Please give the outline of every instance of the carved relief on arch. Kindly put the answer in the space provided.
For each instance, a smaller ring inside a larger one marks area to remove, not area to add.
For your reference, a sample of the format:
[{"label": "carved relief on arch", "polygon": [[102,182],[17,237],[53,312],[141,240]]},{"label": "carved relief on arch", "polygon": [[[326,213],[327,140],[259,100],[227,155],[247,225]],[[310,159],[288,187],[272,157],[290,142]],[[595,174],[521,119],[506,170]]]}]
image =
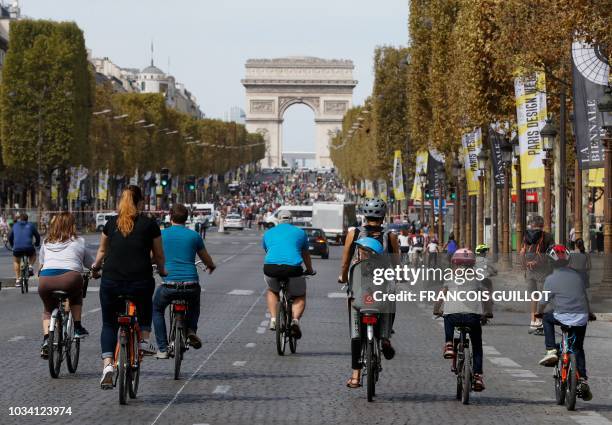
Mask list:
[{"label": "carved relief on arch", "polygon": [[283,115],[287,108],[294,104],[299,103],[305,104],[312,108],[316,115],[319,111],[320,105],[320,97],[312,97],[310,96],[306,97],[286,96],[282,96],[278,98],[279,108],[279,117]]}]

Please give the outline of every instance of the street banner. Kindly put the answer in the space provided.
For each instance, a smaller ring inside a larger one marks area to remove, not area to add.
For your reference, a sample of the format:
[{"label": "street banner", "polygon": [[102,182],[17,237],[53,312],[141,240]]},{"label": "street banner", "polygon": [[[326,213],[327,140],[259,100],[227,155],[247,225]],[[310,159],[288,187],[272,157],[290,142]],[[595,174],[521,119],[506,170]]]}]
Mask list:
[{"label": "street banner", "polygon": [[104,201],[108,200],[108,186],[109,170],[107,170],[98,172],[98,199]]},{"label": "street banner", "polygon": [[370,180],[365,179],[365,197],[368,198],[373,198],[374,196],[374,189],[373,182]]},{"label": "street banner", "polygon": [[604,95],[605,86],[593,83],[582,75],[578,70],[573,64],[573,85],[574,107],[574,130],[576,141],[576,149],[580,170],[589,170],[604,167],[604,157],[602,139],[605,135],[605,130],[603,130],[600,115],[597,109],[597,100]]},{"label": "street banner", "polygon": [[545,156],[539,131],[544,127],[547,116],[545,75],[541,72],[527,76],[515,77],[515,97],[516,101],[518,133],[520,149],[521,181],[523,189],[544,187],[544,168],[542,160]]},{"label": "street banner", "polygon": [[156,173],[156,184],[157,182],[156,189],[156,193],[155,191],[156,196],[162,196],[164,188],[163,187],[161,184],[161,175],[160,173]]},{"label": "street banner", "polygon": [[482,148],[482,133],[480,128],[476,128],[471,132],[463,134],[462,138],[462,142],[464,162],[468,195],[478,195],[479,189],[479,182],[478,178],[479,174],[477,157]]},{"label": "street banner", "polygon": [[58,179],[59,175],[59,171],[55,170],[52,174],[51,193],[51,200],[53,201],[57,201],[59,196],[59,183]]},{"label": "street banner", "polygon": [[384,179],[379,179],[377,183],[378,186],[379,196],[382,199],[386,202],[388,198],[387,194],[388,190],[387,183]]},{"label": "street banner", "polygon": [[405,194],[403,178],[403,169],[402,165],[401,152],[400,150],[396,150],[394,154],[393,179],[393,188],[394,198],[399,201],[404,200],[405,198]]},{"label": "street banner", "polygon": [[413,200],[417,200],[420,202],[422,198],[421,190],[420,177],[420,173],[423,171],[427,172],[428,155],[428,151],[418,151],[416,155],[415,172],[415,176],[412,189],[411,198]]},{"label": "street banner", "polygon": [[489,130],[489,139],[491,143],[491,157],[493,168],[495,184],[496,188],[503,188],[505,181],[505,168],[503,162],[501,146],[505,142],[505,138],[504,134],[498,132],[494,128],[490,127]]},{"label": "street banner", "polygon": [[590,187],[599,187],[603,188],[604,186],[604,168],[597,168],[593,169],[589,169],[588,172],[588,177],[587,186]]},{"label": "street banner", "polygon": [[81,183],[88,175],[88,170],[84,167],[81,166],[77,167],[70,167],[70,179],[68,195],[68,200],[77,200],[79,195],[79,191]]},{"label": "street banner", "polygon": [[178,176],[177,176],[171,179],[171,193],[175,195],[178,194],[179,182]]},{"label": "street banner", "polygon": [[129,184],[137,186],[138,185],[138,181],[139,173],[137,168],[134,175],[130,177]]},{"label": "street banner", "polygon": [[427,187],[436,197],[439,196],[439,189],[444,186],[445,179],[444,166],[445,159],[443,154],[434,149],[430,149],[428,157],[427,174]]}]

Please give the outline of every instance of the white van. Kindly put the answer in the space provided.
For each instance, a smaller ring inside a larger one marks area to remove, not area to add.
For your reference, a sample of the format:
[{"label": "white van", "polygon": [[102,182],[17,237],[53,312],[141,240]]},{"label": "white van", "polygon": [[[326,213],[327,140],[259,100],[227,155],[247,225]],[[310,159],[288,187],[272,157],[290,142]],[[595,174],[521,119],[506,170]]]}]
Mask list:
[{"label": "white van", "polygon": [[96,230],[101,233],[103,229],[107,222],[109,218],[117,215],[117,213],[115,212],[109,212],[105,213],[97,213],[96,216]]},{"label": "white van", "polygon": [[292,215],[292,224],[299,226],[306,227],[310,227],[312,222],[312,218],[313,206],[302,206],[284,205],[279,207],[276,211],[265,219],[265,226],[268,228],[276,226],[278,223],[278,215],[280,211],[290,211]]},{"label": "white van", "polygon": [[356,211],[356,207],[354,203],[333,202],[316,202],[313,204],[312,227],[323,229],[328,240],[334,240],[338,243],[343,243],[349,228],[357,223]]}]

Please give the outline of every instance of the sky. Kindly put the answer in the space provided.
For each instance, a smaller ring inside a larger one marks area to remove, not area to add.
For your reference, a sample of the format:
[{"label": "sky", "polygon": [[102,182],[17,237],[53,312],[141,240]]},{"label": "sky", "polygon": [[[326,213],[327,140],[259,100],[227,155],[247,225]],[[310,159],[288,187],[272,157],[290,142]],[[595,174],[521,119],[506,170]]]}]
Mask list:
[{"label": "sky", "polygon": [[[208,117],[223,119],[233,105],[245,108],[245,93],[240,81],[244,76],[244,64],[248,58],[270,58],[292,56],[312,56],[330,59],[352,59],[355,65],[354,78],[359,81],[354,91],[354,104],[360,104],[371,93],[373,78],[372,64],[374,48],[379,45],[403,45],[407,43],[408,0],[126,0],[20,0],[22,14],[31,18],[75,21],[84,32],[87,46],[95,57],[108,57],[119,66],[129,68],[144,68],[151,60],[151,41],[154,45],[153,57],[157,66],[173,75],[196,96],[201,108]],[[285,151],[314,151],[314,114],[305,105],[294,105],[286,112],[283,130]]]}]

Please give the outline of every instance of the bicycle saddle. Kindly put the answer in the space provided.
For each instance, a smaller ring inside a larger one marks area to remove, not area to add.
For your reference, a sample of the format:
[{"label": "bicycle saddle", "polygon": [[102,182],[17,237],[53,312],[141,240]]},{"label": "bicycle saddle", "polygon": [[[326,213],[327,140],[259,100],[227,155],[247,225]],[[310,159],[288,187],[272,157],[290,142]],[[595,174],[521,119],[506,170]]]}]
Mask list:
[{"label": "bicycle saddle", "polygon": [[56,296],[61,297],[67,297],[68,295],[69,294],[65,291],[59,290],[55,290],[51,292]]},{"label": "bicycle saddle", "polygon": [[361,310],[360,308],[360,313],[365,315],[369,315],[380,314],[380,311],[377,309],[366,308],[362,308]]},{"label": "bicycle saddle", "polygon": [[471,330],[472,329],[468,326],[458,326],[454,328],[456,329],[460,332],[470,332]]}]

